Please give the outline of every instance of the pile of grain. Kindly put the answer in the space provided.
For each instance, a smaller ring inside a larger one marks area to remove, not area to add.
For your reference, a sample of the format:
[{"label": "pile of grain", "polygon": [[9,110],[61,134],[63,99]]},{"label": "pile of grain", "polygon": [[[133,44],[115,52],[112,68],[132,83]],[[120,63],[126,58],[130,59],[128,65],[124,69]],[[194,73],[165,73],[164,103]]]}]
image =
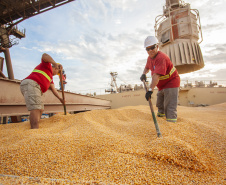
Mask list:
[{"label": "pile of grain", "polygon": [[0,184],[117,184],[222,184],[226,183],[225,177],[226,154],[225,143],[226,103],[213,106],[196,108],[178,107],[178,123],[167,123],[165,118],[157,118],[157,119],[163,138],[157,138],[155,129],[150,110],[148,106],[135,106],[112,110],[98,110],[72,115],[56,115],[48,119],[41,120],[39,130],[30,130],[29,122],[14,124],[0,125]]}]

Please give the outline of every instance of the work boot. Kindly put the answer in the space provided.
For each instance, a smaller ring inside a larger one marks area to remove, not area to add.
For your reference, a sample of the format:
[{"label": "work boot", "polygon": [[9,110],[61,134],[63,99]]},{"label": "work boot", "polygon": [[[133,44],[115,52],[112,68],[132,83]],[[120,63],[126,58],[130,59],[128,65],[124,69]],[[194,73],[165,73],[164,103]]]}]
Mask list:
[{"label": "work boot", "polygon": [[177,118],[175,119],[168,119],[167,117],[166,121],[169,122],[177,123],[175,122],[177,122]]}]

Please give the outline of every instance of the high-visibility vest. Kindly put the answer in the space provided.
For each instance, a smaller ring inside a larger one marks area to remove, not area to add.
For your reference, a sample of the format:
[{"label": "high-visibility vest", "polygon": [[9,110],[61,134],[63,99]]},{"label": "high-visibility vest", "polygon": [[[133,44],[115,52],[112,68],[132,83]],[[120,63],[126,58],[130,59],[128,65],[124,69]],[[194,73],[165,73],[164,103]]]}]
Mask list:
[{"label": "high-visibility vest", "polygon": [[51,82],[52,79],[43,71],[36,69],[35,69],[31,72],[36,72],[42,74],[44,76]]},{"label": "high-visibility vest", "polygon": [[173,67],[170,72],[169,74],[165,75],[160,77],[159,80],[164,80],[170,78],[171,75],[175,72],[176,68],[174,67]]}]

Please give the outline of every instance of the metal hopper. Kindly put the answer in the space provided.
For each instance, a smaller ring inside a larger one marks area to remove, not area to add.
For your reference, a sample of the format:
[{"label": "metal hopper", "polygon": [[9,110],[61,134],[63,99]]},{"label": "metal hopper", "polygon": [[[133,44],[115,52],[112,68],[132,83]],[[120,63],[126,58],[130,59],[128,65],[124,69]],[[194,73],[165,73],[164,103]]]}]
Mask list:
[{"label": "metal hopper", "polygon": [[166,4],[163,8],[163,15],[156,16],[155,23],[155,33],[160,43],[159,44],[160,50],[168,55],[180,74],[188,73],[191,72],[196,71],[204,67],[204,63],[202,53],[199,45],[203,40],[201,27],[200,20],[199,11],[195,9],[191,9],[190,4],[184,2],[180,0],[166,0]]}]

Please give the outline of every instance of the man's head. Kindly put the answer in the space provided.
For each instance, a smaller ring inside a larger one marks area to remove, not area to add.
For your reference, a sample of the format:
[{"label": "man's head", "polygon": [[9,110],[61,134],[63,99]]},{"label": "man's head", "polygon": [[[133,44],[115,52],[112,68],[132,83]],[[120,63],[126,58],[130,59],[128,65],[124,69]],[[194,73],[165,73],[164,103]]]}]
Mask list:
[{"label": "man's head", "polygon": [[60,70],[63,69],[62,65],[58,63],[56,64],[58,65],[52,65],[53,76],[58,74],[59,72],[60,74]]},{"label": "man's head", "polygon": [[149,36],[145,39],[144,46],[145,47],[148,54],[151,58],[153,58],[157,55],[158,51],[158,41],[156,37],[154,36]]}]

